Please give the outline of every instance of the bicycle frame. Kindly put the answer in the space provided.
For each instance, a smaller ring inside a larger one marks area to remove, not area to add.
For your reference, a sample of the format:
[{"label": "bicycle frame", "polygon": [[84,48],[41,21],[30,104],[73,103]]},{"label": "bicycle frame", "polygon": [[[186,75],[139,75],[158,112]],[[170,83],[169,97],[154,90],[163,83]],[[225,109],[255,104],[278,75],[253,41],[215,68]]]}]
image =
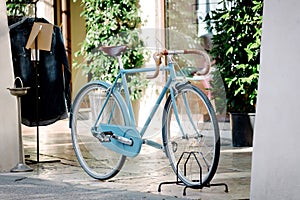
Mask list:
[{"label": "bicycle frame", "polygon": [[[107,96],[109,97],[120,84],[124,90],[126,106],[129,113],[129,126],[136,129],[136,125],[135,120],[133,108],[130,99],[130,97],[126,75],[130,74],[151,72],[156,70],[156,68],[148,68],[128,69],[124,69],[121,67],[119,72],[116,78],[111,87]],[[161,66],[158,70],[169,72],[169,76],[165,84],[163,89],[157,99],[141,130],[139,131],[139,135],[142,140],[144,135],[160,105],[163,99],[169,90],[173,101],[175,99],[174,95],[174,91],[171,86],[176,80],[176,76],[174,66],[170,60],[166,66]],[[148,140],[143,139],[143,143],[154,147],[159,149],[163,149],[162,145],[154,141]],[[96,121],[95,126],[100,118],[105,106],[108,101],[107,97]],[[175,114],[178,118],[177,112],[177,108]],[[121,78],[121,84],[118,83]],[[176,108],[176,105],[173,106]]]},{"label": "bicycle frame", "polygon": [[[176,87],[181,85],[190,84],[187,82],[180,82],[180,84],[173,84],[177,82],[176,81],[175,67],[169,55],[199,53],[198,51],[190,50],[176,50],[172,51],[164,51],[162,55],[165,56],[165,60],[166,62],[165,66],[158,67],[158,65],[154,68],[125,69],[123,67],[121,56],[117,56],[119,65],[119,72],[115,80],[111,86],[108,92],[107,97],[95,123],[93,129],[95,130],[106,105],[108,102],[109,98],[116,89],[118,91],[119,84],[124,89],[125,99],[125,103],[122,105],[125,105],[129,120],[125,119],[127,123],[126,126],[105,125],[101,125],[102,130],[118,141],[114,143],[107,143],[103,142],[103,146],[104,145],[118,152],[127,156],[136,156],[139,152],[142,144],[146,144],[159,149],[163,149],[162,144],[150,140],[142,139],[153,118],[158,109],[158,108],[168,91],[170,91],[170,96],[172,101],[175,117],[181,131],[183,137],[187,136],[186,135],[182,128],[178,114],[178,111],[175,98]],[[169,73],[169,75],[163,89],[157,99],[145,123],[142,127],[141,131],[137,131],[133,109],[130,98],[126,76],[128,74],[141,73],[152,72],[155,71],[154,77],[156,77],[159,71],[164,71]],[[183,94],[186,111],[191,120],[191,111],[189,107],[186,102],[188,101]],[[197,130],[195,124],[192,124],[196,132],[200,135]],[[128,136],[124,138],[123,134],[125,131]],[[123,147],[121,144],[127,145],[127,147]],[[209,68],[204,72],[207,73]],[[121,83],[118,82],[121,78]],[[96,130],[95,134],[98,134]],[[158,61],[154,58],[156,62]],[[116,132],[116,135],[113,133]]]}]

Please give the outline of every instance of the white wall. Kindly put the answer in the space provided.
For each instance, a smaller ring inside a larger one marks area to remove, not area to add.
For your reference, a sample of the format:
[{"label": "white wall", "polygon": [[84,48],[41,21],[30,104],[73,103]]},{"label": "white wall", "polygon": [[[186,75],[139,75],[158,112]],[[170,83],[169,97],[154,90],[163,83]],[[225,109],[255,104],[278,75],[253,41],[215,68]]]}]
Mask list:
[{"label": "white wall", "polygon": [[53,6],[54,8],[54,1],[56,0],[39,0],[36,5],[37,5],[37,17],[41,17],[46,19],[47,20],[51,23],[54,23],[54,11]]},{"label": "white wall", "polygon": [[11,53],[9,41],[8,26],[7,22],[6,9],[5,1],[0,1],[0,53],[0,76],[1,74],[0,83],[0,171],[7,171],[14,167],[18,162],[19,158],[18,143],[18,136],[17,113],[17,109],[16,98],[10,95],[9,91],[5,88],[12,87],[14,79],[13,76],[13,71],[11,57]]},{"label": "white wall", "polygon": [[287,200],[299,199],[300,195],[300,91],[300,17],[299,13],[300,7],[300,1],[296,0],[289,0],[285,1],[277,0],[265,0],[262,43],[261,66],[258,95],[257,111],[254,138],[254,147],[252,163],[251,186],[251,199],[256,200],[276,200],[289,199]]}]

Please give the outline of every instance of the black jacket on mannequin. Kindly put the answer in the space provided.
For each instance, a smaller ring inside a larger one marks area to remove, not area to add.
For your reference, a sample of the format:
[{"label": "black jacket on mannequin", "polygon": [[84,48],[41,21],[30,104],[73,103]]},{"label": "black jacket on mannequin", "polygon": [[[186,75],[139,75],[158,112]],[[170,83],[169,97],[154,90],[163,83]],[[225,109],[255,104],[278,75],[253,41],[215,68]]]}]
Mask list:
[{"label": "black jacket on mannequin", "polygon": [[36,65],[31,60],[31,49],[26,49],[25,47],[31,31],[34,22],[50,23],[42,18],[24,18],[24,19],[11,25],[10,26],[11,49],[12,53],[14,72],[15,77],[19,77],[22,79],[24,87],[30,87],[27,94],[21,97],[21,109],[22,123],[28,126],[47,125],[54,123],[58,120],[68,118],[67,113],[70,109],[71,104],[70,87],[71,74],[61,31],[58,26],[53,26],[51,49],[50,51],[39,50],[39,60]]}]

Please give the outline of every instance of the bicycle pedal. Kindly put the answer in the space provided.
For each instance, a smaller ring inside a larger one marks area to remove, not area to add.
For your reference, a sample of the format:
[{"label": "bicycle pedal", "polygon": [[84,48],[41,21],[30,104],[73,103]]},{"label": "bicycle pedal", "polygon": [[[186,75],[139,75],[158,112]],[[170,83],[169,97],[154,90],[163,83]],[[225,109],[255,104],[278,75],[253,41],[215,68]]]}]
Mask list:
[{"label": "bicycle pedal", "polygon": [[101,133],[95,136],[100,142],[110,142],[111,140],[110,139],[111,137]]},{"label": "bicycle pedal", "polygon": [[113,134],[112,132],[100,132],[95,129],[97,128],[92,128],[91,131],[94,137],[95,137],[101,142],[108,142],[112,141],[110,139]]}]

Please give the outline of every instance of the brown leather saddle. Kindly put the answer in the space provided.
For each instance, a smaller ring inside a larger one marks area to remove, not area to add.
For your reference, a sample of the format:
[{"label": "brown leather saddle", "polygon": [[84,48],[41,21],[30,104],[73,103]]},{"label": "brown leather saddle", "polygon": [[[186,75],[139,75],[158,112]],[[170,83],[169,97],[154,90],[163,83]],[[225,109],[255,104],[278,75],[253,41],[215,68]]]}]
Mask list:
[{"label": "brown leather saddle", "polygon": [[124,52],[128,47],[124,45],[120,45],[122,46],[101,46],[100,49],[101,50],[110,56],[120,56],[122,52]]}]

